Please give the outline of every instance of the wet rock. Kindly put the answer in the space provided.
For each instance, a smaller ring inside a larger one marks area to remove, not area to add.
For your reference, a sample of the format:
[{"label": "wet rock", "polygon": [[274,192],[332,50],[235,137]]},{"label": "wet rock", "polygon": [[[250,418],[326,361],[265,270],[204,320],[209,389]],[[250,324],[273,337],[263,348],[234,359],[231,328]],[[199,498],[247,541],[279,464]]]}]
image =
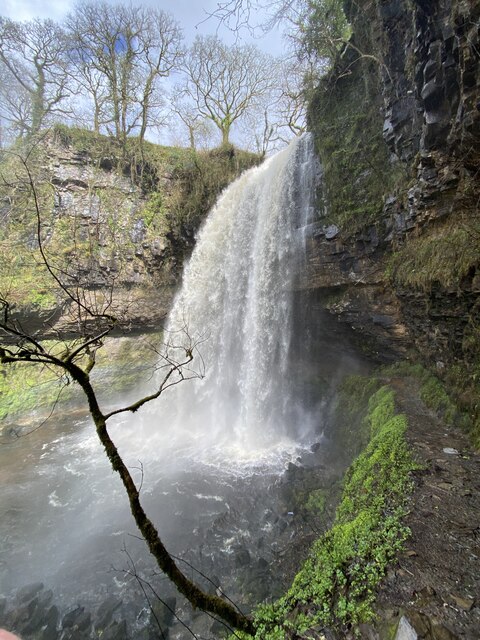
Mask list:
[{"label": "wet rock", "polygon": [[83,631],[87,630],[91,624],[91,614],[85,611],[85,607],[78,606],[77,607],[65,615],[62,620],[62,628],[65,629],[72,628],[76,630]]},{"label": "wet rock", "polygon": [[133,228],[130,233],[131,240],[134,244],[138,244],[144,241],[145,233],[146,229],[144,221],[142,219],[135,221]]},{"label": "wet rock", "polygon": [[16,595],[16,601],[19,603],[24,603],[29,601],[37,595],[37,593],[44,589],[44,584],[41,582],[36,582],[21,588]]},{"label": "wet rock", "polygon": [[249,551],[246,547],[241,547],[236,550],[234,556],[234,562],[236,567],[242,567],[250,564],[251,558]]},{"label": "wet rock", "polygon": [[58,640],[60,635],[58,630],[57,629],[56,625],[47,625],[42,631],[39,640]]},{"label": "wet rock", "polygon": [[128,640],[128,633],[127,624],[125,620],[119,622],[115,621],[110,624],[105,630],[101,636],[102,640]]},{"label": "wet rock", "polygon": [[216,638],[220,638],[224,637],[227,629],[224,623],[222,623],[218,620],[215,620],[212,624],[210,628],[210,631],[211,637]]},{"label": "wet rock", "polygon": [[58,608],[54,604],[47,612],[44,619],[45,628],[44,628],[40,637],[40,640],[57,640],[59,633],[57,627],[60,616]]},{"label": "wet rock", "polygon": [[111,596],[101,604],[98,609],[95,616],[95,621],[94,625],[96,630],[100,631],[104,629],[109,625],[112,620],[114,613],[120,608],[122,604],[122,600]]},{"label": "wet rock", "polygon": [[80,631],[76,629],[65,629],[62,633],[59,640],[90,640],[89,635],[84,632]]},{"label": "wet rock", "polygon": [[379,640],[379,635],[372,625],[365,623],[359,625],[358,629],[361,635],[361,638],[365,640]]},{"label": "wet rock", "polygon": [[157,600],[152,604],[151,625],[158,630],[158,627],[165,632],[166,629],[171,626],[175,618],[176,603],[177,603],[176,597],[172,596],[166,598],[162,601]]},{"label": "wet rock", "polygon": [[31,600],[31,601],[10,611],[6,619],[6,625],[22,633],[26,625],[28,625],[34,616],[36,608],[36,602]]},{"label": "wet rock", "polygon": [[325,230],[325,237],[327,240],[331,240],[338,236],[339,232],[340,232],[339,228],[335,225],[329,225]]},{"label": "wet rock", "polygon": [[[48,606],[53,597],[53,593],[50,591],[42,593],[31,601],[29,605],[31,611],[29,621],[23,625],[21,631],[26,634],[32,634],[39,631],[42,628],[50,621]],[[54,620],[56,624],[58,618]]]}]

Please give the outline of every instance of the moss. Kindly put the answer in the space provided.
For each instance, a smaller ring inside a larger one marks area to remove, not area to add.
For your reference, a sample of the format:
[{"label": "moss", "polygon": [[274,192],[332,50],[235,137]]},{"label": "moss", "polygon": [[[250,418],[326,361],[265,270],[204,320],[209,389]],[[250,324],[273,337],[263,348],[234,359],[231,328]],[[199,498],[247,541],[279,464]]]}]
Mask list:
[{"label": "moss", "polygon": [[25,417],[35,411],[44,414],[49,413],[58,401],[67,402],[71,397],[71,388],[65,386],[65,379],[55,375],[53,371],[31,364],[0,366],[0,421],[15,421]]},{"label": "moss", "polygon": [[383,368],[384,374],[416,378],[420,384],[420,396],[427,406],[438,413],[448,426],[457,425],[464,429],[469,435],[475,448],[480,449],[480,363],[471,368],[464,363],[458,363],[446,368],[443,374],[444,382],[419,363],[413,364],[405,360]]},{"label": "moss", "polygon": [[[394,393],[389,387],[382,387],[369,399],[366,421],[372,431],[369,443],[350,468],[346,476],[342,498],[332,528],[315,542],[309,557],[297,575],[285,596],[272,604],[259,606],[255,613],[256,633],[255,638],[265,640],[282,640],[294,634],[302,634],[319,625],[341,631],[372,619],[376,588],[385,573],[387,567],[401,548],[409,533],[402,521],[413,486],[410,474],[416,468],[406,443],[404,435],[407,427],[406,416],[394,412]],[[364,389],[372,385],[365,380]]]},{"label": "moss", "polygon": [[337,224],[346,235],[377,222],[382,211],[384,194],[392,191],[405,179],[400,164],[392,165],[382,134],[383,127],[380,82],[381,60],[377,59],[378,44],[372,30],[373,18],[368,12],[376,9],[371,6],[354,17],[354,33],[351,40],[352,46],[347,46],[332,69],[308,95],[308,123],[315,136],[316,146],[324,171],[324,186],[326,206],[325,222]]},{"label": "moss", "polygon": [[351,456],[356,456],[369,440],[370,434],[370,429],[365,419],[368,408],[368,402],[373,393],[380,387],[381,383],[376,377],[367,377],[359,375],[352,375],[346,377],[341,384],[337,396],[335,414],[335,427],[336,439],[342,451]]},{"label": "moss", "polygon": [[[128,138],[127,150],[122,150],[116,140],[81,129],[57,124],[52,133],[54,144],[64,146],[82,155],[91,177],[85,207],[92,207],[96,215],[67,215],[56,207],[58,195],[51,183],[51,174],[48,168],[52,137],[45,146],[38,145],[29,157],[30,169],[35,181],[42,222],[43,245],[50,262],[65,283],[88,288],[102,283],[107,287],[113,282],[131,281],[133,272],[147,275],[154,268],[153,275],[170,282],[176,273],[171,273],[191,249],[195,232],[219,194],[241,171],[260,161],[259,156],[230,148],[198,153],[189,149],[165,147],[146,142],[139,150],[138,140]],[[33,196],[28,184],[28,177],[19,157],[6,155],[0,158],[0,197],[3,203],[3,223],[0,232],[0,249],[3,253],[0,268],[0,291],[10,302],[31,312],[53,309],[64,297],[43,265],[37,242],[37,218]],[[105,182],[104,170],[128,175],[137,187],[132,193],[114,179],[108,188],[98,187]],[[164,270],[148,251],[159,237],[164,247],[162,255]],[[132,230],[138,230],[142,237],[142,247],[133,241]]]},{"label": "moss", "polygon": [[324,514],[327,498],[325,489],[316,489],[311,491],[306,502],[304,507],[306,511],[316,516]]}]

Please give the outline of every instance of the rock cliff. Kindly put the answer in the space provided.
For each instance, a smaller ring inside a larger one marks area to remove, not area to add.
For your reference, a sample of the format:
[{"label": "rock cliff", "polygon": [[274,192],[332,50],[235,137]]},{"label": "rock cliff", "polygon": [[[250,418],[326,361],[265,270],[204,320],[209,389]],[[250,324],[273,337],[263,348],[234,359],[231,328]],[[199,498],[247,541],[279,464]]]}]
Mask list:
[{"label": "rock cliff", "polygon": [[[159,329],[169,310],[174,292],[179,282],[183,263],[193,247],[196,231],[221,190],[242,171],[260,160],[259,156],[230,148],[203,152],[148,144],[140,154],[132,142],[132,149],[123,157],[114,140],[82,130],[58,126],[29,153],[28,165],[35,184],[43,246],[54,270],[66,286],[86,297],[87,304],[93,307],[108,307],[108,312],[116,316],[120,331]],[[5,227],[1,238],[6,254],[0,274],[2,292],[6,290],[14,311],[31,330],[41,329],[44,337],[56,332],[66,335],[78,331],[77,309],[63,296],[45,270],[42,257],[38,255],[38,231],[33,194],[19,159],[1,167],[3,176],[18,175],[18,184],[5,180],[2,188],[0,205]]]},{"label": "rock cliff", "polygon": [[309,121],[325,173],[319,201],[319,221],[310,229],[308,269],[298,286],[310,290],[339,321],[348,324],[360,338],[359,345],[381,358],[408,356],[422,360],[441,375],[473,414],[478,410],[478,388],[480,261],[479,167],[480,107],[480,52],[479,29],[480,7],[477,2],[446,0],[381,0],[344,3],[353,28],[351,46],[347,45],[327,78],[321,82],[310,102]]}]

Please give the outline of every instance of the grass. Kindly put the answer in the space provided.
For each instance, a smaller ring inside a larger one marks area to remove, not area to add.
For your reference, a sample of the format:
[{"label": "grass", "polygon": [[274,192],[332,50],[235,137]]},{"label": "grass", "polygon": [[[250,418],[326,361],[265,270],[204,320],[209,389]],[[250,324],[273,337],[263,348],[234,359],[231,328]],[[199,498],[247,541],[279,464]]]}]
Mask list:
[{"label": "grass", "polygon": [[456,217],[454,222],[450,221],[436,227],[427,234],[416,237],[409,237],[405,245],[391,256],[388,267],[388,274],[395,285],[420,290],[429,291],[436,283],[446,289],[456,289],[460,288],[462,281],[472,270],[480,266],[480,222],[478,217],[470,217],[460,221]]},{"label": "grass", "polygon": [[[65,376],[60,376],[58,371],[37,364],[21,363],[0,366],[0,422],[9,423],[31,418],[38,414],[47,415],[58,400],[58,409],[64,409],[72,403],[79,404],[83,403],[79,388],[67,383]],[[111,402],[119,393],[123,393],[135,387],[140,379],[145,388],[145,378],[153,372],[153,368],[159,356],[156,351],[161,342],[161,334],[153,334],[144,339],[138,337],[120,338],[106,338],[104,346],[97,353],[96,364],[90,376],[98,390],[99,399],[106,403]],[[68,349],[71,343],[67,341],[44,341],[44,346],[56,353],[60,353]]]}]

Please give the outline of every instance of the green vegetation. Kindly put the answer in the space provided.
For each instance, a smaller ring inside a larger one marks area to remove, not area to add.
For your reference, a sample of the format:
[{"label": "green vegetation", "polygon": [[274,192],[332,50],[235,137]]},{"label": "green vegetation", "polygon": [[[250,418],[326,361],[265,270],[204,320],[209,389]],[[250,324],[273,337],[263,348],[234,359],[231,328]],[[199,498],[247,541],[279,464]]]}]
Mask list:
[{"label": "green vegetation", "polygon": [[23,364],[21,365],[9,365],[8,369],[1,365],[0,372],[0,421],[8,420],[10,422],[23,418],[35,411],[42,415],[47,415],[53,408],[58,399],[64,402],[70,398],[71,387],[65,387],[65,381],[56,376],[54,372],[40,368],[35,364]]},{"label": "green vegetation", "polygon": [[321,515],[325,510],[327,498],[325,489],[316,489],[311,491],[305,504],[305,510],[313,515]]},{"label": "green vegetation", "polygon": [[[61,410],[81,402],[81,390],[76,386],[69,384],[67,379],[52,369],[35,364],[21,363],[0,367],[0,421],[7,423],[28,420],[35,415],[44,416],[49,414],[57,401]],[[154,334],[147,337],[107,338],[104,347],[97,352],[96,364],[90,377],[98,390],[99,399],[109,404],[119,392],[125,393],[141,381],[144,388],[158,358],[157,352],[161,341],[161,334]],[[73,343],[60,341],[56,343],[45,341],[45,346],[53,346],[59,354],[70,348]]]},{"label": "green vegetation", "polygon": [[56,125],[54,131],[57,142],[74,149],[100,168],[112,169],[129,176],[142,191],[146,201],[139,215],[147,230],[147,241],[159,235],[172,237],[177,253],[185,236],[192,236],[216,200],[220,192],[243,171],[263,160],[259,155],[236,149],[230,145],[207,151],[197,151],[187,148],[167,147],[144,141],[141,146],[137,138],[127,138],[125,151],[116,139],[73,127]]},{"label": "green vegetation", "polygon": [[262,158],[258,155],[235,149],[229,146],[210,151],[200,152],[188,150],[188,155],[183,157],[183,162],[177,162],[170,170],[170,180],[174,188],[167,186],[160,190],[156,189],[150,193],[143,213],[144,219],[152,230],[165,229],[178,237],[186,232],[191,233],[195,231],[203,220],[206,214],[214,204],[219,194],[243,171],[259,163]]},{"label": "green vegetation", "polygon": [[[117,285],[138,280],[138,274],[155,275],[156,283],[170,283],[176,274],[171,271],[179,266],[192,245],[195,232],[220,193],[241,171],[261,161],[259,156],[228,147],[207,152],[196,152],[189,149],[165,147],[128,138],[125,150],[118,140],[79,128],[57,125],[29,154],[28,168],[34,180],[41,218],[43,245],[51,264],[66,284],[87,289],[106,288],[114,281]],[[10,303],[34,313],[52,311],[64,296],[46,270],[38,250],[37,233],[37,212],[27,170],[19,156],[5,153],[0,159],[0,197],[5,202],[0,241],[2,260],[0,266],[0,292]],[[64,191],[55,184],[49,166],[58,148],[63,147],[83,157],[86,169],[81,173],[85,188]],[[23,153],[19,143],[14,152]]]},{"label": "green vegetation", "polygon": [[302,23],[298,25],[301,33],[301,47],[309,56],[313,55],[325,64],[332,65],[343,46],[349,39],[351,35],[351,28],[344,11],[344,0],[317,0],[309,3],[307,16],[302,17]]},{"label": "green vegetation", "polygon": [[[480,368],[478,364],[473,372],[462,363],[457,364],[447,369],[444,375],[445,383],[420,364],[414,364],[404,361],[383,368],[383,372],[388,376],[412,377],[420,382],[420,396],[427,406],[434,411],[450,426],[456,425],[461,427],[468,432],[475,447],[480,449],[480,386],[478,382],[480,378]],[[448,393],[446,387],[452,390],[452,394]]]},{"label": "green vegetation", "polygon": [[[314,627],[327,627],[341,631],[354,628],[362,622],[372,620],[376,589],[388,566],[392,562],[408,536],[409,532],[402,522],[413,486],[410,474],[416,467],[404,438],[407,422],[406,416],[395,412],[394,393],[387,385],[377,390],[368,400],[368,409],[363,422],[370,435],[369,443],[352,465],[346,475],[342,497],[333,527],[314,543],[309,557],[297,575],[286,595],[272,604],[259,606],[255,614],[257,640],[283,640],[293,633],[302,634]],[[346,382],[346,386],[356,389],[357,400],[363,399],[363,407],[370,389],[378,385],[377,381],[356,377]],[[361,406],[353,400],[352,407],[358,415]]]},{"label": "green vegetation", "polygon": [[308,101],[308,123],[315,136],[317,149],[324,171],[324,184],[325,196],[328,203],[325,222],[337,224],[345,234],[353,233],[365,226],[377,222],[383,207],[384,194],[392,190],[401,177],[400,168],[390,164],[389,153],[383,139],[382,131],[380,78],[381,64],[376,58],[375,40],[371,32],[371,22],[367,9],[362,9],[355,18],[355,31],[348,46],[331,70],[310,93]]},{"label": "green vegetation", "polygon": [[368,423],[364,418],[368,405],[368,400],[379,388],[381,384],[378,378],[358,375],[352,375],[346,377],[342,382],[338,391],[335,422],[336,426],[336,438],[342,451],[351,457],[357,455],[366,445],[370,437],[370,431]]},{"label": "green vegetation", "polygon": [[427,406],[441,415],[447,425],[452,425],[458,413],[457,408],[450,398],[440,380],[432,374],[420,364],[414,364],[404,361],[402,361],[383,368],[383,372],[388,375],[393,375],[405,377],[413,377],[419,381],[420,385],[420,396]]},{"label": "green vegetation", "polygon": [[388,271],[393,283],[397,286],[403,286],[428,291],[436,284],[448,289],[458,289],[462,281],[472,269],[480,267],[480,221],[475,216],[462,220],[455,219],[454,223],[449,221],[431,230],[426,234],[415,237],[409,237],[404,246],[391,256]]}]

